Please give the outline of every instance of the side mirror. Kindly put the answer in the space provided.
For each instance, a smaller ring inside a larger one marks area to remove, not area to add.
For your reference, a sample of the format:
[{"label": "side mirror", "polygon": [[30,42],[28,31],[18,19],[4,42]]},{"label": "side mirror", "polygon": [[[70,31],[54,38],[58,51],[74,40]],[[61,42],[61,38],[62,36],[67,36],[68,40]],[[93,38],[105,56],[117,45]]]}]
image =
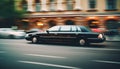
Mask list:
[{"label": "side mirror", "polygon": [[49,35],[49,30],[47,30],[46,31]]}]

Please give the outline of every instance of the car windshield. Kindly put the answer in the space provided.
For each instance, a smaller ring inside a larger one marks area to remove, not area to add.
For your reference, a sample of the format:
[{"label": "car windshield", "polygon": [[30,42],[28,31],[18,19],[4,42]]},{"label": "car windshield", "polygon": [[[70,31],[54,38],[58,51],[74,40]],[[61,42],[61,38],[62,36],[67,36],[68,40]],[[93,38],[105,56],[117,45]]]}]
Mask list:
[{"label": "car windshield", "polygon": [[87,27],[82,26],[80,27],[82,32],[91,32],[91,30]]},{"label": "car windshield", "polygon": [[50,31],[54,32],[55,31],[59,31],[60,26],[59,28],[59,26],[55,26],[48,29],[48,31]]}]

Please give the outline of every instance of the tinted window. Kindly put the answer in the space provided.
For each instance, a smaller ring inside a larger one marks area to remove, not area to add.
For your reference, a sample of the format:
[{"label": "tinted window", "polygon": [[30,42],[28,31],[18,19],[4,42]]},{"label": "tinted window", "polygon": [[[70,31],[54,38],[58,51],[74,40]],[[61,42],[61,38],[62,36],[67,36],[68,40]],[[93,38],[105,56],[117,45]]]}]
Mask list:
[{"label": "tinted window", "polygon": [[77,27],[76,26],[72,26],[72,32],[76,32],[77,31]]},{"label": "tinted window", "polygon": [[60,31],[64,31],[62,32],[66,31],[69,31],[70,33],[71,29],[71,26],[61,26]]},{"label": "tinted window", "polygon": [[80,27],[82,32],[90,32],[91,30],[89,28],[81,26],[82,27]]}]

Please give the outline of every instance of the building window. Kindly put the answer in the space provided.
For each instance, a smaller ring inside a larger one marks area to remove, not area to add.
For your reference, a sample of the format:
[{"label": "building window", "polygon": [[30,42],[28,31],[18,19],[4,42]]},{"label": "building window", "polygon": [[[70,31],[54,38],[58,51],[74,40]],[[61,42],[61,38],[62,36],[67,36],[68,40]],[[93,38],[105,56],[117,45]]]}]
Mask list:
[{"label": "building window", "polygon": [[107,5],[106,3],[106,9],[109,10],[115,10],[116,8],[116,0],[106,0]]},{"label": "building window", "polygon": [[25,21],[22,21],[21,26],[22,24],[21,28],[27,30],[29,27],[29,22]]},{"label": "building window", "polygon": [[67,10],[73,10],[73,0],[66,0],[67,4]]},{"label": "building window", "polygon": [[27,11],[27,2],[24,0],[22,0],[21,6],[22,4],[22,9],[25,11]]},{"label": "building window", "polygon": [[99,26],[99,22],[96,20],[89,20],[88,22],[88,26],[91,28],[98,28]]},{"label": "building window", "polygon": [[54,20],[50,20],[48,23],[49,27],[52,27],[56,25],[56,22]]},{"label": "building window", "polygon": [[50,0],[50,11],[55,11],[56,6],[55,1],[56,0]]},{"label": "building window", "polygon": [[96,7],[96,0],[89,0],[89,8],[91,9],[95,9]]},{"label": "building window", "polygon": [[75,22],[71,20],[67,20],[65,23],[65,25],[75,25]]},{"label": "building window", "polygon": [[[107,20],[106,23],[107,29],[115,29],[119,28],[119,25],[117,24],[119,24],[117,20],[111,19],[109,20]],[[113,25],[114,25],[114,26],[113,27]]]},{"label": "building window", "polygon": [[40,7],[41,9],[40,4],[40,0],[35,0],[35,7],[37,12],[40,11]]}]

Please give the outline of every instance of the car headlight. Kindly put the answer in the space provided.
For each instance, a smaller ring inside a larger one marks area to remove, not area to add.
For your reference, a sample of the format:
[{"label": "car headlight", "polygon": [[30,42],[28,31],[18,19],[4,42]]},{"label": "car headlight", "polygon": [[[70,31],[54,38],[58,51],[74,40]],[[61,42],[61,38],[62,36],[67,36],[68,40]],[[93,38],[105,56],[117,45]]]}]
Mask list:
[{"label": "car headlight", "polygon": [[102,36],[104,35],[100,34],[99,33],[98,38],[102,39],[104,37]]},{"label": "car headlight", "polygon": [[29,35],[30,34],[26,34],[25,37],[28,37]]}]

